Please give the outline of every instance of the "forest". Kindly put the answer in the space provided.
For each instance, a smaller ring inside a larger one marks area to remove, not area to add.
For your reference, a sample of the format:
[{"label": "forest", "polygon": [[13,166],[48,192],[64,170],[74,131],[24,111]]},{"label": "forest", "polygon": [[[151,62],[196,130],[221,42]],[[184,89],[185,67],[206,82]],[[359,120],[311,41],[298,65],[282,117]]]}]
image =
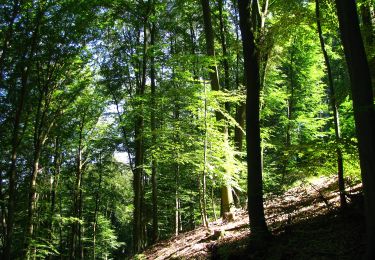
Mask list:
[{"label": "forest", "polygon": [[[168,240],[203,229],[202,242],[219,220],[229,224],[241,215],[248,245],[253,251],[264,250],[277,234],[270,222],[270,202],[289,203],[286,194],[299,186],[320,178],[333,185],[337,201],[331,202],[311,183],[308,195],[314,193],[338,216],[349,215],[353,196],[361,197],[364,205],[359,209],[363,226],[361,239],[362,249],[358,251],[364,259],[375,259],[375,120],[374,107],[375,79],[375,0],[121,0],[0,0],[0,259],[205,259],[209,257],[182,257],[172,254],[164,258],[146,255],[147,250],[165,245]],[[241,258],[222,257],[211,255],[213,259],[308,259],[289,256],[269,257],[244,253]],[[293,221],[293,211],[280,210],[275,216],[285,215],[283,233]],[[361,259],[328,255],[316,258],[311,259]],[[351,219],[341,231],[350,234]],[[215,231],[219,241],[226,234]],[[313,209],[306,207],[306,214],[313,215]],[[359,188],[356,194],[350,192],[356,184]],[[302,243],[311,243],[302,236]]]}]

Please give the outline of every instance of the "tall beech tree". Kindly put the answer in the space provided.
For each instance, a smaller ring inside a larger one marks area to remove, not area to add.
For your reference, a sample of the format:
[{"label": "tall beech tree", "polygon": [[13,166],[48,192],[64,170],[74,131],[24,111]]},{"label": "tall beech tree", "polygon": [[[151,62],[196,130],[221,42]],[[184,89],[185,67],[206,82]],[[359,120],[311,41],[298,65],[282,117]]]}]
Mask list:
[{"label": "tall beech tree", "polygon": [[259,61],[259,53],[255,44],[254,29],[257,30],[257,23],[251,16],[251,12],[254,11],[255,5],[258,5],[258,1],[252,1],[248,0],[242,1],[238,0],[240,22],[244,59],[244,70],[246,81],[247,92],[246,105],[246,131],[248,174],[248,178],[247,182],[248,188],[248,207],[250,223],[250,228],[254,236],[263,236],[268,234],[268,229],[265,221],[263,201],[262,174],[261,136],[260,135],[260,84]]},{"label": "tall beech tree", "polygon": [[[203,14],[204,28],[206,43],[206,50],[207,54],[211,59],[210,63],[212,63],[209,69],[210,69],[209,73],[211,88],[214,91],[220,91],[220,86],[218,69],[216,64],[215,55],[215,38],[212,24],[211,9],[209,0],[201,0]],[[228,183],[224,183],[221,189],[221,216],[230,211],[233,203],[232,190],[232,186]],[[223,132],[224,138],[228,143],[228,128],[225,124],[223,115],[218,111],[216,111],[216,118],[219,124],[224,124],[224,126],[220,126]],[[222,37],[223,51],[226,52],[225,41]],[[228,74],[228,69],[224,61],[225,73]],[[229,83],[228,77],[226,74],[225,79],[225,84]],[[224,30],[224,28],[221,29]]]},{"label": "tall beech tree", "polygon": [[328,84],[329,90],[328,90],[331,109],[333,114],[333,119],[337,149],[336,148],[337,154],[337,159],[338,181],[340,193],[340,202],[342,209],[346,209],[347,205],[345,193],[344,170],[343,161],[343,157],[341,148],[339,147],[341,139],[340,121],[338,109],[338,105],[334,86],[331,65],[329,57],[327,52],[323,35],[322,30],[320,9],[319,0],[315,0],[315,8],[316,14],[317,26],[321,48],[323,54],[327,72],[328,80]]},{"label": "tall beech tree", "polygon": [[335,0],[339,19],[340,31],[350,78],[354,113],[360,161],[361,172],[364,190],[367,232],[367,252],[366,259],[375,259],[375,248],[372,246],[375,242],[375,163],[374,159],[375,153],[375,114],[373,102],[374,102],[372,90],[370,71],[360,30],[356,4],[354,0],[346,1]]}]

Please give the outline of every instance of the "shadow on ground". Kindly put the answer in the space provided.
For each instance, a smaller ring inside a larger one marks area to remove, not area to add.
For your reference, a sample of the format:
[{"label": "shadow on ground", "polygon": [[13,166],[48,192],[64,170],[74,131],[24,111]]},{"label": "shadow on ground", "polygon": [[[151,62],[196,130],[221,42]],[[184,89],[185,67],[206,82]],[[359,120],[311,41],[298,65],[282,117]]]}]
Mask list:
[{"label": "shadow on ground", "polygon": [[[267,224],[272,234],[272,238],[266,243],[252,240],[248,224],[248,215],[244,210],[235,211],[236,216],[233,222],[226,222],[220,219],[211,223],[208,229],[201,227],[165,241],[161,241],[143,252],[141,259],[161,260],[166,259],[283,259],[360,259],[365,249],[364,240],[365,232],[363,210],[363,198],[361,194],[361,184],[352,186],[347,189],[351,199],[348,209],[343,213],[339,208],[339,196],[336,178],[323,177],[311,182],[306,182],[278,196],[268,196],[265,200],[265,212]],[[212,236],[218,231],[222,234],[219,238]]]},{"label": "shadow on ground", "polygon": [[290,224],[286,223],[280,227],[273,230],[274,235],[270,241],[262,245],[254,245],[254,241],[250,241],[249,238],[245,238],[225,243],[218,243],[212,250],[212,254],[211,259],[273,259],[277,260],[304,259],[360,259],[364,252],[365,248],[364,242],[365,238],[365,231],[363,211],[363,205],[360,200],[350,204],[346,212],[342,212],[336,208],[332,209],[321,215],[295,222]]}]

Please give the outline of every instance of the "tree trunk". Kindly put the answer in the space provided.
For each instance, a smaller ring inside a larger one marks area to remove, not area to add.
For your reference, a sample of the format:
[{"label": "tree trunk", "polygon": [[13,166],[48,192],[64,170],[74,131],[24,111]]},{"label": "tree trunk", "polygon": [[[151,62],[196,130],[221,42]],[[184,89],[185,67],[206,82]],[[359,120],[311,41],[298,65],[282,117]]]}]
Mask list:
[{"label": "tree trunk", "polygon": [[208,135],[207,114],[207,94],[206,85],[204,82],[204,92],[205,96],[204,103],[204,127],[205,131],[204,144],[203,164],[202,181],[202,212],[203,226],[208,227],[207,211],[206,194],[206,189],[207,163],[207,155]]},{"label": "tree trunk", "polygon": [[7,52],[13,36],[13,30],[14,24],[19,13],[21,4],[19,0],[15,0],[13,4],[11,18],[10,16],[9,24],[6,29],[4,34],[1,52],[0,55],[0,84],[2,84],[3,78],[3,69],[5,65],[6,55],[7,57]]},{"label": "tree trunk", "polygon": [[360,11],[362,20],[363,28],[363,35],[365,44],[370,47],[373,45],[374,40],[373,21],[372,23],[373,16],[372,18],[370,3],[365,1],[366,0],[362,0],[361,3]]},{"label": "tree trunk", "polygon": [[237,150],[237,151],[242,152],[243,150],[243,138],[244,134],[243,130],[245,125],[246,105],[245,103],[239,103],[236,109],[236,113],[235,118],[236,116],[236,121],[240,127],[236,127],[235,130],[234,143]]},{"label": "tree trunk", "polygon": [[[236,121],[240,127],[235,127],[234,134],[234,144],[237,151],[242,152],[243,150],[243,143],[245,120],[245,116],[246,106],[245,102],[242,102],[237,105],[235,117]],[[240,71],[240,52],[241,51],[237,50],[236,57],[236,73],[235,77],[236,87],[237,90],[240,90],[240,75],[239,77]],[[239,38],[239,23],[237,19],[238,14],[238,11],[235,4],[235,14],[236,22],[235,20],[236,32],[236,39],[238,42]],[[242,83],[242,78],[241,81]]]},{"label": "tree trunk", "polygon": [[[76,177],[75,182],[73,204],[74,202],[73,209],[73,213],[74,217],[80,221],[82,216],[81,211],[82,213],[82,191],[81,184],[82,186],[83,163],[82,155],[83,151],[83,131],[85,124],[85,114],[80,123],[79,136],[79,140],[77,153],[76,164]],[[81,254],[82,250],[81,231],[81,223],[77,221],[72,223],[72,227],[70,251],[70,258],[73,259],[77,258],[78,259],[83,259]]]},{"label": "tree trunk", "polygon": [[174,229],[175,236],[178,236],[179,232],[179,225],[180,227],[179,220],[180,209],[179,206],[179,173],[180,175],[179,168],[180,168],[178,162],[175,167],[175,214],[174,225],[175,231]]},{"label": "tree trunk", "polygon": [[12,258],[13,233],[15,206],[17,171],[17,163],[18,149],[20,142],[20,134],[21,118],[23,114],[26,100],[25,99],[29,90],[29,86],[28,82],[31,63],[31,61],[37,49],[37,40],[39,37],[39,29],[41,20],[45,11],[39,10],[35,19],[35,25],[30,40],[30,48],[28,45],[22,56],[24,64],[21,68],[21,87],[18,98],[17,105],[14,109],[15,111],[11,144],[11,163],[9,171],[8,206],[7,229],[7,236],[6,243],[3,254],[3,258],[7,260]]},{"label": "tree trunk", "polygon": [[0,211],[1,211],[0,215],[1,237],[0,243],[3,245],[5,245],[6,241],[6,235],[7,237],[6,228],[6,218],[4,198],[3,187],[3,172],[4,171],[0,170]]},{"label": "tree trunk", "polygon": [[316,2],[316,12],[317,26],[320,42],[321,47],[324,58],[327,71],[329,91],[329,96],[332,112],[333,112],[334,120],[335,137],[337,146],[336,153],[337,151],[337,162],[338,176],[338,180],[340,195],[340,204],[342,209],[345,209],[347,205],[345,195],[345,191],[344,172],[343,163],[342,152],[339,146],[341,139],[339,119],[338,105],[336,99],[331,67],[330,62],[327,51],[326,52],[325,44],[322,32],[321,23],[319,3],[319,0],[315,0]]},{"label": "tree trunk", "polygon": [[26,242],[25,247],[24,249],[27,257],[30,257],[31,251],[31,241],[33,237],[34,229],[34,217],[36,206],[36,199],[37,195],[36,190],[36,181],[39,169],[39,163],[41,152],[41,145],[37,144],[34,149],[34,159],[32,171],[30,178],[29,192],[28,207],[28,217],[27,221],[26,238],[25,236]]},{"label": "tree trunk", "polygon": [[[143,164],[144,157],[143,150],[143,129],[144,125],[143,114],[143,105],[141,100],[140,103],[140,111],[136,119],[135,134],[135,164],[133,184],[134,194],[134,203],[133,244],[133,249],[134,253],[139,252],[142,248],[142,196],[142,186]],[[142,77],[141,81],[138,86],[136,93],[138,97],[142,97],[144,94],[146,81],[147,59],[148,41],[149,31],[147,25],[147,18],[144,22],[144,29],[143,50],[142,73]]]},{"label": "tree trunk", "polygon": [[229,212],[230,212],[233,205],[233,200],[232,189],[230,185],[225,185],[227,186],[222,187],[221,192],[222,193],[221,196],[223,198],[221,204],[222,210],[222,214],[220,215],[224,216],[224,213]]},{"label": "tree trunk", "polygon": [[354,116],[358,141],[360,163],[364,192],[367,230],[367,248],[366,259],[375,259],[375,225],[375,150],[375,139],[375,118],[371,80],[367,59],[361,35],[355,1],[351,0],[344,1],[336,0],[336,4],[339,21],[341,37],[342,40],[351,83],[351,89],[353,101]]},{"label": "tree trunk", "polygon": [[373,23],[374,11],[371,7],[370,3],[365,0],[360,0],[361,5],[360,9],[362,24],[362,33],[367,53],[367,57],[369,58],[368,63],[369,61],[370,74],[372,78],[372,85],[373,95],[375,95],[375,55],[370,55],[373,54],[375,50],[374,43],[374,27]]},{"label": "tree trunk", "polygon": [[247,93],[246,116],[246,136],[247,146],[248,168],[248,207],[250,222],[250,228],[253,235],[262,237],[269,234],[265,220],[264,214],[262,180],[262,167],[261,148],[260,125],[259,117],[260,109],[260,80],[258,59],[258,52],[255,45],[255,40],[252,28],[255,24],[251,22],[250,11],[250,0],[238,0],[240,23],[242,38],[244,58],[244,68],[246,80]]},{"label": "tree trunk", "polygon": [[288,119],[286,133],[286,148],[290,147],[291,143],[291,129],[292,127],[291,122],[293,118],[294,102],[294,88],[295,90],[294,81],[294,44],[290,47],[292,48],[290,56],[289,74],[289,78],[290,82],[289,88],[287,88],[288,95],[287,104],[287,117]]},{"label": "tree trunk", "polygon": [[[175,165],[174,164],[175,172],[175,224],[175,235],[176,237],[179,233],[181,224],[180,221],[181,210],[180,209],[180,161],[179,163],[180,152],[177,147],[175,152],[176,156]],[[175,125],[177,126],[174,130],[175,134],[174,139],[174,143],[179,144],[180,142],[180,134],[179,136],[180,129],[178,125],[179,125],[180,117],[180,110],[177,98],[175,101],[174,110],[174,115]]]},{"label": "tree trunk", "polygon": [[[156,155],[152,153],[151,166],[152,192],[152,243],[154,243],[158,240],[159,236],[158,223],[158,201],[157,178],[157,166]],[[150,58],[151,67],[150,69],[151,91],[151,122],[152,144],[155,147],[157,142],[156,127],[156,117],[155,113],[156,107],[156,84],[155,80],[156,76],[155,67],[155,53],[153,53]],[[155,47],[155,43],[156,31],[155,25],[153,22],[151,30],[151,43],[150,41],[151,46]]]},{"label": "tree trunk", "polygon": [[33,238],[34,228],[34,223],[36,204],[37,191],[36,190],[36,183],[37,177],[39,170],[39,164],[43,142],[43,135],[42,128],[44,121],[44,115],[42,105],[46,93],[43,89],[40,93],[35,119],[34,130],[34,149],[33,166],[32,171],[30,177],[29,188],[28,211],[28,215],[26,232],[25,243],[25,248],[24,248],[27,257],[30,257],[31,251],[30,245]]},{"label": "tree trunk", "polygon": [[99,156],[99,180],[96,194],[95,195],[95,209],[94,214],[93,233],[93,259],[95,260],[96,258],[96,232],[99,209],[100,197],[101,192],[102,176],[103,175],[102,172],[103,171],[102,166],[102,159],[100,154]]},{"label": "tree trunk", "polygon": [[[204,27],[206,43],[207,55],[211,57],[211,58],[215,58],[214,35],[212,26],[211,11],[209,0],[201,0],[202,7],[203,13]],[[211,89],[215,91],[220,91],[219,77],[217,68],[216,64],[212,66],[211,65],[209,74],[211,83]],[[223,115],[218,111],[215,111],[216,119],[219,123],[223,119]],[[227,126],[221,128],[224,135],[227,134]],[[227,198],[222,197],[222,201],[230,200],[230,197],[225,197]],[[222,189],[226,189],[227,184],[223,185]],[[223,215],[226,212],[223,208],[221,211]],[[226,194],[225,192],[221,192],[222,196]]]},{"label": "tree trunk", "polygon": [[[202,8],[203,11],[204,27],[206,43],[207,55],[213,58],[215,58],[214,38],[213,27],[212,29],[211,10],[209,0],[201,0]],[[220,89],[218,72],[216,64],[210,67],[210,71],[209,74],[211,82],[211,86],[212,90],[217,91]],[[221,119],[222,115],[219,115],[219,119]]]},{"label": "tree trunk", "polygon": [[[52,245],[53,243],[53,236],[54,230],[53,221],[53,217],[55,213],[56,205],[56,196],[59,184],[60,173],[61,163],[61,156],[60,145],[59,137],[55,137],[55,149],[53,165],[54,165],[53,174],[51,182],[52,187],[51,188],[50,201],[49,224],[48,226],[50,234],[49,235],[49,240]],[[48,258],[52,260],[52,255]]]},{"label": "tree trunk", "polygon": [[[229,66],[228,60],[227,41],[226,36],[227,32],[226,27],[224,21],[223,13],[224,9],[223,4],[224,6],[224,0],[220,0],[218,1],[219,13],[220,33],[220,39],[222,50],[223,57],[224,79],[224,89],[229,90],[230,90],[230,85]],[[231,103],[227,102],[225,104],[225,108],[228,114],[230,111],[230,104]],[[229,129],[226,130],[229,131]]]}]

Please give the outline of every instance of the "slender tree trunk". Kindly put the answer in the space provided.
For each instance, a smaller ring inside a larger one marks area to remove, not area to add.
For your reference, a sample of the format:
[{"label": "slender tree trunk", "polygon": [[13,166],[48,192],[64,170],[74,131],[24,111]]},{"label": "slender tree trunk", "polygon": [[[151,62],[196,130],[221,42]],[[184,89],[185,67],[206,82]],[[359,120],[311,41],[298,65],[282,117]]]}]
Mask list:
[{"label": "slender tree trunk", "polygon": [[[180,224],[180,217],[181,213],[180,206],[180,164],[179,162],[180,152],[178,147],[175,152],[176,156],[175,169],[175,224],[175,237],[179,234],[181,222]],[[177,144],[181,143],[180,142],[180,130],[179,126],[180,116],[180,110],[177,98],[176,97],[174,108],[174,118],[176,127],[174,130],[175,134],[174,141]]]},{"label": "slender tree trunk", "polygon": [[370,73],[366,55],[361,35],[355,1],[351,0],[344,1],[336,0],[336,4],[339,21],[341,37],[348,68],[351,84],[351,89],[353,101],[354,116],[355,120],[358,143],[361,172],[364,190],[365,206],[366,216],[367,248],[366,259],[375,259],[375,225],[375,139],[375,115],[373,103],[374,102],[372,90]]},{"label": "slender tree trunk", "polygon": [[260,106],[260,80],[258,59],[258,52],[255,45],[255,40],[252,29],[255,25],[251,20],[250,14],[251,6],[251,0],[238,0],[240,23],[242,38],[244,58],[244,69],[245,73],[247,90],[246,119],[246,136],[247,146],[248,168],[248,207],[250,222],[250,228],[253,235],[262,237],[269,234],[265,220],[264,213],[263,199],[262,176],[261,140],[260,133],[260,122],[259,118]]},{"label": "slender tree trunk", "polygon": [[33,166],[32,171],[30,177],[29,187],[28,210],[28,215],[26,231],[25,243],[25,247],[24,249],[27,257],[35,257],[31,255],[32,253],[30,246],[31,246],[31,241],[33,238],[35,219],[36,200],[37,196],[36,185],[37,176],[39,171],[39,163],[41,154],[43,138],[42,128],[44,119],[44,113],[42,113],[42,104],[45,97],[46,91],[42,90],[39,97],[34,127],[34,151]]},{"label": "slender tree trunk", "polygon": [[[236,107],[236,112],[235,117],[236,121],[240,127],[235,127],[234,134],[234,144],[237,151],[242,152],[243,150],[243,142],[245,122],[245,118],[246,106],[245,102],[240,102]],[[240,52],[241,51],[237,50],[236,55],[236,69],[235,80],[236,88],[237,90],[241,90],[240,83],[244,80],[240,79]],[[234,7],[235,11],[235,16],[236,38],[237,43],[239,40],[240,29],[239,29],[238,12],[236,3]]]},{"label": "slender tree trunk", "polygon": [[175,168],[175,221],[174,225],[175,231],[175,236],[178,236],[179,232],[179,216],[180,212],[179,203],[179,182],[180,168],[178,163],[176,163]]},{"label": "slender tree trunk", "polygon": [[[209,0],[201,0],[202,8],[203,11],[204,27],[206,43],[207,55],[213,58],[215,58],[214,38],[213,27],[212,29],[211,10]],[[216,64],[212,66],[211,66],[209,74],[211,82],[211,86],[212,90],[217,91],[220,89],[218,70]],[[218,113],[216,113],[219,120],[223,117]]]},{"label": "slender tree trunk", "polygon": [[14,24],[19,13],[21,4],[22,4],[20,0],[16,0],[13,2],[12,13],[9,22],[9,24],[6,29],[4,35],[1,52],[0,53],[0,84],[2,83],[3,79],[3,70],[5,65],[5,61],[6,59],[9,46],[13,37],[13,31]]},{"label": "slender tree trunk", "polygon": [[48,135],[50,130],[54,124],[54,120],[47,122],[47,113],[49,109],[50,99],[48,98],[49,90],[48,85],[44,85],[40,90],[40,94],[37,109],[35,120],[34,131],[34,150],[33,167],[30,178],[29,194],[28,207],[28,216],[26,236],[26,242],[25,249],[29,258],[31,253],[33,254],[32,258],[35,258],[36,249],[35,246],[31,252],[30,243],[33,238],[34,234],[35,225],[38,221],[35,222],[36,209],[37,203],[37,189],[36,184],[39,171],[39,163],[43,147]]},{"label": "slender tree trunk", "polygon": [[[205,200],[205,194],[204,189],[202,184],[203,178],[201,175],[198,175],[197,182],[198,186],[199,198],[199,210],[203,226],[207,227],[208,225],[206,209]],[[196,39],[194,30],[193,25],[194,24],[190,23],[190,28],[191,44],[192,48],[191,52],[194,57],[196,56]],[[207,138],[205,135],[204,144],[204,170],[202,174],[203,175],[205,174],[206,160],[207,160],[206,155],[207,157]],[[194,80],[198,80],[196,69],[196,62],[194,62],[194,66],[193,70]],[[206,95],[205,96],[205,121],[206,119]],[[206,86],[206,85],[204,82],[204,90],[206,94]],[[207,128],[205,127],[205,128],[207,132]]]},{"label": "slender tree trunk", "polygon": [[9,192],[8,201],[7,232],[7,236],[6,243],[3,254],[4,259],[8,260],[11,259],[12,248],[13,240],[13,227],[14,223],[15,203],[15,199],[16,195],[15,193],[16,189],[17,171],[17,160],[19,140],[19,136],[20,120],[24,104],[23,100],[25,95],[21,95],[21,98],[16,113],[13,128],[12,138],[12,142],[11,163],[9,173]]},{"label": "slender tree trunk", "polygon": [[[224,6],[223,0],[219,0],[218,4],[219,6],[219,11],[220,33],[220,37],[222,48],[224,58],[223,62],[224,72],[224,87],[226,90],[230,90],[230,85],[229,68],[227,47],[226,38],[226,26],[225,28],[223,13],[224,9],[223,4]],[[232,187],[228,184],[222,187],[222,192],[221,196],[223,200],[222,203],[223,208],[221,212],[230,212],[234,203],[233,204]],[[224,136],[225,146],[229,148],[229,131],[227,123],[225,123],[224,131]],[[226,101],[225,106],[227,113],[231,112],[230,111],[230,103]],[[231,160],[232,158],[227,157],[226,160]],[[228,154],[225,155],[228,156]]]},{"label": "slender tree trunk", "polygon": [[[79,136],[79,140],[77,153],[76,164],[76,175],[74,191],[74,196],[73,201],[74,203],[73,208],[74,216],[80,221],[81,219],[82,201],[82,191],[81,184],[82,186],[83,162],[82,156],[83,150],[83,131],[85,124],[85,114],[80,123]],[[76,221],[72,225],[71,241],[70,256],[71,259],[76,259],[74,258],[80,259],[82,258],[81,253],[81,223]]]},{"label": "slender tree trunk", "polygon": [[6,235],[7,237],[6,228],[6,218],[4,198],[3,187],[3,172],[4,171],[0,170],[0,210],[1,211],[0,218],[1,224],[0,222],[1,228],[1,239],[0,241],[2,245],[5,245],[6,241]]},{"label": "slender tree trunk", "polygon": [[81,164],[80,184],[78,206],[78,218],[80,222],[79,224],[78,222],[78,243],[77,254],[79,257],[79,259],[84,259],[83,236],[84,238],[84,226],[82,223],[84,222],[83,215],[83,191],[82,187],[83,183],[83,165]]},{"label": "slender tree trunk", "polygon": [[23,62],[25,63],[21,68],[21,87],[18,98],[17,105],[14,109],[15,111],[11,144],[12,144],[11,153],[11,162],[9,170],[8,206],[7,229],[7,236],[6,243],[3,254],[3,258],[7,260],[12,258],[13,234],[16,190],[17,170],[17,164],[18,148],[21,140],[20,135],[21,119],[23,114],[26,101],[26,97],[29,90],[29,85],[28,83],[31,61],[37,49],[37,40],[39,37],[39,29],[41,20],[45,12],[39,9],[35,19],[35,24],[30,41],[30,47],[26,48],[22,56]]},{"label": "slender tree trunk", "polygon": [[35,223],[34,222],[37,196],[36,189],[36,181],[39,169],[39,163],[41,152],[41,146],[39,142],[35,147],[34,154],[34,159],[32,171],[30,178],[29,192],[28,207],[28,216],[26,234],[26,238],[25,250],[27,258],[32,257],[33,259],[32,252],[35,252],[35,250],[31,250],[30,245],[31,247],[31,240],[33,239],[34,227]]},{"label": "slender tree trunk", "polygon": [[99,176],[99,180],[97,190],[95,197],[95,209],[94,214],[93,233],[93,259],[95,260],[96,258],[96,231],[98,218],[99,208],[100,199],[102,180],[102,159],[100,154],[99,156],[99,170],[98,168]]},{"label": "slender tree trunk", "polygon": [[[215,59],[214,36],[212,25],[211,10],[209,0],[201,0],[202,7],[203,13],[204,27],[206,43],[207,55]],[[219,91],[220,89],[218,70],[216,64],[212,66],[211,65],[209,74],[211,82],[211,89],[215,91]],[[223,115],[218,111],[216,111],[216,119],[219,123],[223,119]],[[223,191],[227,188],[228,184],[222,186],[223,193],[222,191],[221,195],[224,196],[229,194]],[[230,205],[234,201],[230,201],[230,197],[222,197],[222,201],[229,201]],[[227,131],[227,127],[221,127],[222,131],[225,135]],[[223,215],[229,209],[223,207],[221,211]]]},{"label": "slender tree trunk", "polygon": [[217,220],[216,207],[215,203],[214,188],[215,187],[211,186],[211,200],[212,208],[215,222]]},{"label": "slender tree trunk", "polygon": [[236,109],[236,113],[235,118],[236,116],[236,121],[240,127],[236,127],[235,130],[234,142],[236,147],[237,151],[242,152],[243,150],[243,138],[244,134],[243,130],[245,127],[246,104],[244,103],[239,103]]},{"label": "slender tree trunk", "polygon": [[[266,33],[265,24],[268,13],[269,0],[264,0],[263,3],[259,16],[260,16],[260,21],[258,30],[259,36],[258,44],[262,47],[257,51],[259,51],[259,55],[260,77],[260,82],[261,90],[263,90],[269,58],[270,53],[272,48],[272,44],[269,42],[273,39],[266,39]],[[259,7],[257,4],[256,8],[259,9]],[[261,109],[262,111],[262,107],[261,105]]]},{"label": "slender tree trunk", "polygon": [[363,28],[363,32],[364,42],[368,47],[373,47],[374,39],[374,31],[373,18],[374,20],[373,15],[370,4],[369,2],[365,0],[360,0],[361,4],[360,11]]},{"label": "slender tree trunk", "polygon": [[204,105],[204,125],[205,129],[204,146],[204,156],[203,160],[204,162],[202,176],[202,212],[203,226],[208,227],[207,211],[206,194],[206,187],[207,163],[207,153],[208,135],[207,114],[207,94],[206,85],[204,82],[204,92],[205,96]]},{"label": "slender tree trunk", "polygon": [[[157,166],[156,155],[154,154],[152,155],[151,166],[152,192],[152,243],[154,243],[158,240],[159,236],[158,223],[158,201],[157,178]],[[150,58],[151,66],[150,70],[151,90],[151,123],[152,141],[152,145],[156,146],[157,141],[156,126],[156,117],[155,113],[156,107],[156,84],[155,80],[156,76],[155,67],[155,53],[153,53]],[[150,43],[153,48],[155,47],[155,43],[156,31],[155,25],[153,22],[151,30],[151,41]]]},{"label": "slender tree trunk", "polygon": [[374,18],[374,10],[375,9],[371,8],[370,2],[366,0],[362,0],[358,2],[362,3],[361,4],[360,11],[362,23],[362,34],[366,49],[367,53],[368,63],[369,63],[370,73],[372,80],[372,85],[373,95],[375,95],[375,55],[370,55],[373,54],[375,50],[374,41],[375,36],[374,33],[374,26],[373,22]]},{"label": "slender tree trunk", "polygon": [[[56,207],[56,196],[59,184],[60,173],[61,163],[61,156],[60,145],[59,137],[55,137],[55,148],[53,166],[54,164],[53,172],[53,176],[50,177],[52,178],[51,182],[52,188],[51,186],[50,203],[49,222],[48,226],[49,230],[49,240],[52,245],[53,243],[53,238],[54,230],[53,221],[53,217],[55,213]],[[52,255],[50,255],[48,259],[52,259]]]},{"label": "slender tree trunk", "polygon": [[292,126],[291,121],[293,120],[294,104],[294,92],[295,88],[294,83],[294,45],[291,46],[292,49],[290,55],[289,76],[290,84],[287,90],[288,94],[287,105],[287,116],[288,120],[286,132],[286,148],[290,147],[292,141],[291,140],[291,130]]},{"label": "slender tree trunk", "polygon": [[[223,13],[224,9],[223,5],[225,5],[224,0],[220,0],[218,1],[219,13],[220,33],[220,39],[222,50],[223,55],[224,81],[224,89],[229,90],[230,90],[230,82],[229,67],[228,56],[227,45],[227,41],[226,36],[227,32],[224,20]],[[230,103],[226,101],[225,106],[226,110],[229,114],[230,110]],[[229,131],[228,127],[226,124],[227,131]]]},{"label": "slender tree trunk", "polygon": [[[64,251],[62,250],[66,250],[63,245],[64,242],[63,237],[63,232],[62,227],[63,226],[59,225],[59,251],[62,252]],[[62,201],[62,193],[60,189],[59,194],[59,214],[62,218],[63,215],[62,210],[63,210]],[[60,259],[63,259],[63,255],[64,254],[60,253]],[[68,231],[67,233],[67,237],[66,241],[68,241]]]},{"label": "slender tree trunk", "polygon": [[22,84],[21,88],[18,102],[15,108],[15,113],[13,126],[12,139],[11,143],[12,145],[11,158],[11,162],[8,177],[9,175],[8,202],[8,206],[7,229],[7,239],[4,251],[4,259],[11,259],[11,253],[13,241],[13,229],[14,221],[16,189],[17,173],[17,163],[18,149],[20,142],[20,130],[21,118],[24,112],[25,100],[28,90],[28,86],[27,82],[29,70],[28,68],[23,71],[21,79],[22,79]]},{"label": "slender tree trunk", "polygon": [[[135,136],[135,164],[133,184],[134,194],[134,213],[133,242],[133,249],[135,253],[139,252],[142,248],[142,208],[141,210],[142,202],[142,186],[143,164],[143,129],[144,125],[143,114],[143,103],[139,104],[140,108],[139,114],[136,119]],[[149,32],[147,25],[147,18],[144,22],[143,56],[142,67],[142,78],[136,92],[137,96],[142,97],[144,94],[146,81],[147,59],[148,42]]]},{"label": "slender tree trunk", "polygon": [[[290,148],[292,142],[291,131],[293,126],[292,125],[292,121],[294,117],[294,103],[295,99],[294,94],[295,87],[294,78],[295,74],[294,69],[294,43],[292,44],[290,54],[289,73],[288,78],[289,76],[289,86],[286,87],[288,96],[287,101],[287,108],[286,114],[287,112],[287,118],[285,142],[285,148],[288,149]],[[289,162],[287,158],[285,158],[281,167],[282,169],[282,178],[281,183],[284,183],[286,175],[288,174],[288,162]]]},{"label": "slender tree trunk", "polygon": [[315,0],[316,2],[316,12],[317,26],[320,42],[321,47],[324,58],[327,71],[329,90],[329,97],[332,111],[334,116],[333,121],[334,121],[335,137],[337,145],[337,150],[336,148],[337,156],[338,182],[339,186],[340,196],[340,204],[342,209],[345,209],[347,205],[345,195],[345,190],[344,173],[342,152],[339,146],[341,139],[339,119],[338,105],[336,99],[331,67],[330,62],[327,51],[326,52],[325,44],[322,32],[321,23],[319,3],[319,0]]}]

